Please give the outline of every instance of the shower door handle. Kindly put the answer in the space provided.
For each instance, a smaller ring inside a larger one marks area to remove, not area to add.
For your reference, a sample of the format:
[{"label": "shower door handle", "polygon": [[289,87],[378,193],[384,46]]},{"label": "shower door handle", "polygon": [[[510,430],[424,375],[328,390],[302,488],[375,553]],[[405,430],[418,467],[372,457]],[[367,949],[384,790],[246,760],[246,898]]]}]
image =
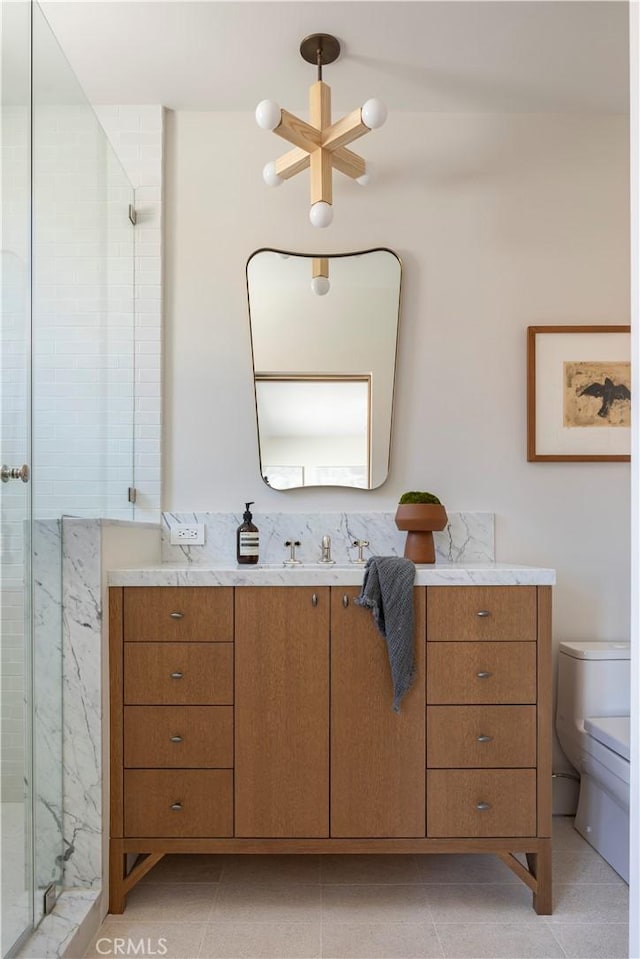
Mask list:
[{"label": "shower door handle", "polygon": [[7,483],[11,479],[20,479],[23,483],[27,483],[30,478],[30,471],[28,465],[24,464],[18,468],[12,468],[2,465],[0,472],[0,478],[3,483]]}]

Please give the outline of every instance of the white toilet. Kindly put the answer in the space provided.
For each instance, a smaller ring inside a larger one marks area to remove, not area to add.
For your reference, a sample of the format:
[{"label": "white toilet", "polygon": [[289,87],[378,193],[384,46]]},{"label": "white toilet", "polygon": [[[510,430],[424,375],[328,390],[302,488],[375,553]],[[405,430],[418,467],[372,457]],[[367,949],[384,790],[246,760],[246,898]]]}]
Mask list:
[{"label": "white toilet", "polygon": [[556,724],[558,739],[569,760],[580,774],[581,780],[575,827],[626,882],[629,878],[630,689],[630,643],[580,642],[561,642],[559,655]]}]

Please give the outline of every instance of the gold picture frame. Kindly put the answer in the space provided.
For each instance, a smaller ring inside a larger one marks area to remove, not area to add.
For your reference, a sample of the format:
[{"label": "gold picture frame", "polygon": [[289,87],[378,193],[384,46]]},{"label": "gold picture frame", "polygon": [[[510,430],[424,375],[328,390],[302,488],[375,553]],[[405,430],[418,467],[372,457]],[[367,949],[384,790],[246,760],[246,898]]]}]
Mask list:
[{"label": "gold picture frame", "polygon": [[630,460],[631,433],[630,428],[631,392],[630,327],[621,325],[577,326],[533,326],[528,328],[527,351],[527,460],[531,462],[622,462]]}]

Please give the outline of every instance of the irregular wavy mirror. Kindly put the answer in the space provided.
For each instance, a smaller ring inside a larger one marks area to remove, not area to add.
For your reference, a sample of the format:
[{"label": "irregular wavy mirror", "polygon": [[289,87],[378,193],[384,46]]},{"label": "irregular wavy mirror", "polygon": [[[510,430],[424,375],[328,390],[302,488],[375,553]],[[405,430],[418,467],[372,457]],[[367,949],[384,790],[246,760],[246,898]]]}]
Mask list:
[{"label": "irregular wavy mirror", "polygon": [[[401,281],[401,262],[395,253],[386,249],[330,256],[314,256],[264,249],[256,251],[247,262],[247,275],[261,474],[265,483],[277,490],[311,486],[340,486],[370,489],[380,486],[388,475]],[[321,296],[313,288],[327,288]]]}]

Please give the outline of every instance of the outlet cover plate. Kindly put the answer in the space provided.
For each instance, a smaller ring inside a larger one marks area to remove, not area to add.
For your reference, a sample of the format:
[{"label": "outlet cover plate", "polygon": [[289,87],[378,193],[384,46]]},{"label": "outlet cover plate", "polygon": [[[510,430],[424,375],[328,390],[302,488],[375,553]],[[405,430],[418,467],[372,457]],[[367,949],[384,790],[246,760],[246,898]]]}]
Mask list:
[{"label": "outlet cover plate", "polygon": [[189,546],[204,545],[205,541],[205,524],[178,524],[171,527],[171,535],[170,539],[171,545],[184,546]]}]

